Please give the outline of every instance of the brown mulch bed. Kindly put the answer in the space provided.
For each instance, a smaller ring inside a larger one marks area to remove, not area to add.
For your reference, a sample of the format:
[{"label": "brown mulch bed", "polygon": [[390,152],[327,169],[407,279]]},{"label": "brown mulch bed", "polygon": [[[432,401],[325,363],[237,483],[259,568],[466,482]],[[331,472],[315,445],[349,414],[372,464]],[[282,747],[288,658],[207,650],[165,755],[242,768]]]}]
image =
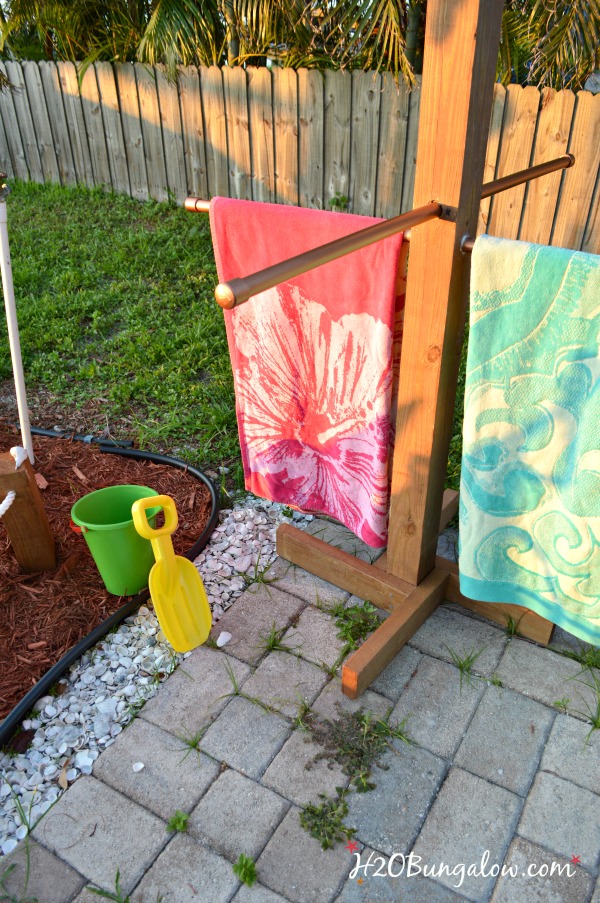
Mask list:
[{"label": "brown mulch bed", "polygon": [[[83,495],[106,486],[124,484],[145,485],[174,498],[179,514],[179,526],[172,539],[176,554],[185,554],[201,535],[211,515],[211,497],[207,487],[192,475],[175,467],[103,453],[96,446],[63,439],[33,437],[34,471],[41,474],[49,484],[41,493],[56,542],[58,567],[53,571],[29,575],[21,573],[0,518],[0,660],[1,666],[0,719],[4,718],[36,682],[74,645],[128,600],[107,593],[83,537],[70,530],[71,506]],[[0,454],[21,443],[18,431],[0,419]]]}]

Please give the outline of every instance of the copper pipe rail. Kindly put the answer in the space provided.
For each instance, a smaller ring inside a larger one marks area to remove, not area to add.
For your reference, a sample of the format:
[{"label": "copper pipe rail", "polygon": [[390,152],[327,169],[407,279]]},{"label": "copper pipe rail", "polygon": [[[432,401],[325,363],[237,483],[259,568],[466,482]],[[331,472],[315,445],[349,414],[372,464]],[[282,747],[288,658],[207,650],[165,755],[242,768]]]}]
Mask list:
[{"label": "copper pipe rail", "polygon": [[[230,309],[246,301],[254,295],[303,273],[404,230],[406,240],[410,240],[410,227],[440,217],[443,212],[443,206],[435,201],[406,213],[336,240],[245,277],[231,280],[227,283],[219,284],[215,290],[215,300],[224,309]],[[569,168],[575,164],[575,157],[570,153],[484,184],[481,195],[483,199],[558,170]],[[210,202],[189,196],[185,202],[185,209],[194,212],[209,212]],[[475,239],[464,235],[460,248],[464,252],[472,251]]]}]

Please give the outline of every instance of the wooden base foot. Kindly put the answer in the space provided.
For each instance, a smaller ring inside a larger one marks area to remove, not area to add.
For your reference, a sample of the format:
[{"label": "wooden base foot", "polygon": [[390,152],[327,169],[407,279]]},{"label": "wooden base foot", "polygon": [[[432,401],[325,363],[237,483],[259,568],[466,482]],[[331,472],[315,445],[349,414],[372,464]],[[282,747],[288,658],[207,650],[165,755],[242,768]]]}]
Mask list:
[{"label": "wooden base foot", "polygon": [[56,565],[55,543],[38,486],[35,481],[33,469],[29,460],[25,460],[18,469],[15,469],[15,461],[9,451],[0,455],[0,502],[4,500],[9,491],[15,491],[16,498],[2,518],[0,523],[6,529],[12,547],[18,562],[23,572],[30,573],[54,569]]},{"label": "wooden base foot", "polygon": [[361,647],[345,661],[342,671],[342,689],[344,694],[353,699],[357,698],[375,679],[444,599],[449,574],[436,568],[421,583],[391,614],[364,643]]}]

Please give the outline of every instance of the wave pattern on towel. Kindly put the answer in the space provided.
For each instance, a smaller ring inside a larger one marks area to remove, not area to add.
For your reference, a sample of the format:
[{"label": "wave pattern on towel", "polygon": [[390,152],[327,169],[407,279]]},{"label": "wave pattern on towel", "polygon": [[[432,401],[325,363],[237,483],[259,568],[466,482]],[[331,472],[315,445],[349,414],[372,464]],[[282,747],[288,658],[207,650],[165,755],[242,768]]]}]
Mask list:
[{"label": "wave pattern on towel", "polygon": [[377,449],[386,450],[389,431],[389,409],[392,335],[388,326],[366,313],[344,315],[336,322],[322,305],[304,298],[297,287],[286,286],[286,292],[274,288],[261,295],[262,316],[258,321],[249,305],[236,310],[238,366],[235,376],[240,430],[244,435],[245,469],[251,472],[251,490],[283,503],[291,497],[302,510],[325,512],[346,524],[371,545],[382,545],[388,486],[386,453],[374,458]]},{"label": "wave pattern on towel", "polygon": [[600,258],[588,254],[486,237],[478,240],[474,254],[471,296],[471,328],[468,353],[461,495],[460,588],[467,596],[493,602],[513,602],[530,608],[589,643],[600,642]]}]

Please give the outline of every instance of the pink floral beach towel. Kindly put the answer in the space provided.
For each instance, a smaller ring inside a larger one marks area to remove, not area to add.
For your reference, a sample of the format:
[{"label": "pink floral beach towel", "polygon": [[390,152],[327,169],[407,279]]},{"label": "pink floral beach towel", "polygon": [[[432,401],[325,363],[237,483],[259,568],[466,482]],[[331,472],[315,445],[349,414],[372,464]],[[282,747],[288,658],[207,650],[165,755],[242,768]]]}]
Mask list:
[{"label": "pink floral beach towel", "polygon": [[[224,315],[234,377],[237,416],[246,488],[259,496],[314,513],[324,513],[340,521],[373,548],[386,544],[388,497],[388,460],[391,429],[390,410],[394,367],[393,356],[394,331],[399,348],[404,292],[403,280],[396,282],[403,235],[398,234],[262,293]],[[380,221],[373,218],[215,197],[211,203],[210,216],[219,280],[244,276]]]}]

